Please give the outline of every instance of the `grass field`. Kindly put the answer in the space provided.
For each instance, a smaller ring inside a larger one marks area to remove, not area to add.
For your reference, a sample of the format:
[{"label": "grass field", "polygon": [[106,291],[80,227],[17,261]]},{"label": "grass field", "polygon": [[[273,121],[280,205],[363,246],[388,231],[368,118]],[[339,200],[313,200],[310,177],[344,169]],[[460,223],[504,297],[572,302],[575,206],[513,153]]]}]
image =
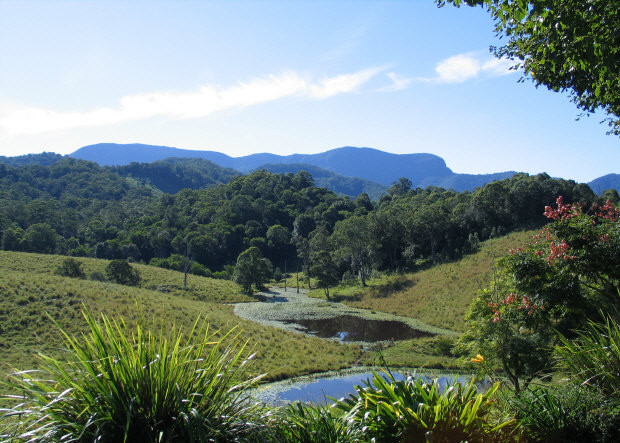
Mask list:
[{"label": "grass field", "polygon": [[[493,266],[497,259],[507,254],[508,250],[525,244],[538,231],[524,231],[513,233],[503,237],[482,242],[479,252],[466,256],[458,261],[438,265],[429,269],[410,274],[391,276],[369,281],[366,289],[359,286],[337,287],[330,291],[333,296],[354,307],[413,317],[431,325],[461,332],[465,329],[464,317],[471,301],[478,290],[488,285],[492,278]],[[309,295],[323,297],[322,291],[315,290]]]},{"label": "grass field", "polygon": [[[171,329],[173,325],[186,329],[190,327],[198,316],[208,319],[213,328],[227,330],[238,325],[243,337],[248,340],[250,350],[257,353],[252,369],[253,373],[267,373],[266,381],[321,371],[348,367],[360,357],[360,347],[305,336],[239,319],[233,312],[233,306],[225,303],[250,300],[248,296],[243,295],[237,285],[227,281],[190,276],[187,291],[183,289],[183,273],[158,268],[136,265],[142,277],[141,286],[136,288],[109,283],[63,277],[54,274],[55,270],[66,257],[1,251],[0,256],[0,374],[5,374],[15,369],[29,369],[37,367],[36,352],[42,352],[57,356],[62,352],[59,348],[60,336],[54,321],[72,334],[77,334],[87,326],[80,312],[85,308],[95,315],[102,311],[113,318],[123,318],[130,329],[139,321],[155,328]],[[87,275],[94,271],[103,271],[108,261],[93,259],[80,259]]]},{"label": "grass field", "polygon": [[[212,327],[227,330],[238,325],[253,352],[257,353],[252,373],[267,373],[266,381],[349,367],[355,363],[376,364],[382,358],[392,366],[420,366],[438,368],[457,368],[460,364],[449,352],[452,337],[443,336],[367,346],[364,353],[360,347],[306,336],[238,318],[234,313],[232,303],[254,301],[240,290],[239,286],[231,282],[189,275],[187,289],[183,288],[183,273],[150,266],[135,265],[142,278],[138,288],[103,282],[63,277],[53,273],[66,257],[58,256],[0,251],[0,375],[14,370],[35,368],[37,351],[59,356],[60,335],[54,321],[72,334],[77,334],[87,326],[80,312],[85,308],[96,315],[102,311],[113,318],[122,318],[130,329],[139,321],[157,328],[190,327],[198,316],[208,319]],[[352,286],[335,288],[332,293],[344,303],[354,307],[412,317],[430,325],[459,332],[464,330],[464,316],[476,291],[490,282],[494,262],[509,249],[528,242],[534,231],[515,233],[483,243],[479,252],[452,263],[443,264],[416,273],[385,277],[371,281],[367,288]],[[107,261],[89,258],[79,258],[86,274],[104,271]],[[313,291],[315,296],[322,297],[322,291]]]}]

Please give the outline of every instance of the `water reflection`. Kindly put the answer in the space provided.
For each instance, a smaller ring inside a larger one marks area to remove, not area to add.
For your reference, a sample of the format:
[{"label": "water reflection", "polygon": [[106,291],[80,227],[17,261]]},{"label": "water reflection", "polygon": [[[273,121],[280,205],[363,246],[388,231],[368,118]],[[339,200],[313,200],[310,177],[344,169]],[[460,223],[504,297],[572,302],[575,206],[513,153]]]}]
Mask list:
[{"label": "water reflection", "polygon": [[401,340],[422,337],[427,337],[434,336],[435,334],[415,329],[404,323],[399,321],[389,320],[371,320],[349,315],[345,315],[331,318],[313,319],[289,320],[284,322],[288,324],[297,324],[303,326],[307,332],[323,338],[336,338],[343,342],[359,341],[370,342],[374,342],[388,340]]},{"label": "water reflection", "polygon": [[[258,399],[271,404],[278,405],[297,401],[327,404],[332,402],[328,397],[338,399],[355,393],[354,385],[363,385],[362,381],[372,379],[372,372],[363,372],[332,377],[319,378],[292,383],[274,383],[264,388],[255,395]],[[440,385],[443,388],[454,380],[455,375],[449,375],[436,377],[419,375],[423,380],[428,381],[437,378]],[[402,380],[406,377],[403,372],[392,372],[395,380]],[[471,376],[458,376],[458,382],[467,383],[471,380]],[[488,388],[488,382],[478,385],[483,389]]]}]

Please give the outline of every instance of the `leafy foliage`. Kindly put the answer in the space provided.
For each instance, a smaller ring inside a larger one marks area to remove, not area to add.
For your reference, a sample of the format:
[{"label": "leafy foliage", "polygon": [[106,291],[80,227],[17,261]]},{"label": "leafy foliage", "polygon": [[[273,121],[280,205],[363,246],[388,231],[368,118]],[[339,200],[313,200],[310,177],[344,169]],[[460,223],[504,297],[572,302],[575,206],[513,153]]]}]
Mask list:
[{"label": "leafy foliage", "polygon": [[16,419],[12,433],[17,438],[53,441],[68,440],[97,441],[182,441],[231,440],[256,429],[254,407],[248,403],[243,389],[257,380],[243,378],[243,346],[235,335],[230,345],[222,344],[231,331],[218,338],[205,322],[197,321],[185,340],[181,332],[172,331],[171,338],[161,330],[158,336],[139,327],[130,336],[123,325],[102,315],[99,323],[86,312],[89,333],[75,338],[62,331],[69,354],[66,361],[41,355],[41,370],[18,372],[11,377],[10,385],[23,394],[13,398],[19,403],[4,413]]},{"label": "leafy foliage", "polygon": [[467,319],[469,328],[459,342],[472,354],[478,353],[500,364],[518,393],[523,379],[525,387],[535,377],[553,368],[550,358],[556,329],[566,334],[583,322],[584,316],[596,317],[598,309],[615,310],[619,306],[620,276],[617,264],[620,259],[619,212],[608,202],[601,207],[593,206],[591,214],[584,214],[580,206],[565,204],[561,196],[557,198],[557,209],[547,206],[544,214],[554,221],[545,227],[528,246],[513,251],[499,262],[500,270],[489,290],[482,291],[472,303]]},{"label": "leafy foliage", "polygon": [[273,439],[281,442],[302,443],[327,442],[359,442],[367,440],[362,432],[362,428],[342,414],[336,414],[328,407],[297,402],[283,408],[275,413],[275,419],[271,421],[272,426],[270,433]]},{"label": "leafy foliage", "polygon": [[620,407],[609,402],[597,392],[582,386],[566,385],[559,386],[543,386],[525,391],[509,400],[509,406],[516,416],[525,437],[534,441],[561,442],[572,442],[595,441],[612,442],[617,440],[620,436]]},{"label": "leafy foliage", "polygon": [[373,372],[373,379],[364,382],[364,387],[356,386],[357,395],[352,394],[347,398],[337,401],[336,407],[344,411],[348,418],[357,422],[365,429],[368,437],[381,441],[483,441],[511,422],[507,421],[497,424],[492,424],[489,417],[495,393],[499,387],[499,382],[485,392],[479,394],[473,380],[467,386],[456,381],[442,389],[437,380],[426,382],[410,376],[406,379],[398,381],[388,372],[382,374]]},{"label": "leafy foliage", "polygon": [[82,268],[81,262],[73,258],[70,257],[63,260],[62,265],[57,268],[56,273],[63,276],[74,278],[85,278],[85,274]]},{"label": "leafy foliage", "polygon": [[570,376],[572,381],[579,384],[590,386],[602,392],[606,395],[620,402],[620,325],[612,317],[607,317],[604,323],[588,321],[584,328],[577,332],[577,336],[571,340],[564,336],[560,336],[560,342],[556,349],[556,353],[559,358],[559,364]]},{"label": "leafy foliage", "polygon": [[246,293],[251,293],[252,285],[260,289],[263,288],[265,283],[269,280],[271,273],[271,264],[262,255],[260,251],[257,247],[251,247],[239,255],[233,276],[233,280],[237,283],[241,285]]},{"label": "leafy foliage", "polygon": [[[569,91],[575,104],[586,113],[591,113],[600,108],[609,115],[608,120],[613,134],[620,135],[620,84],[618,74],[620,70],[620,33],[617,26],[620,21],[620,12],[616,0],[447,0],[458,6],[463,3],[471,5],[485,5],[494,19],[496,32],[508,38],[507,44],[494,49],[496,57],[519,60],[515,68],[521,68],[537,85],[544,85],[555,91]],[[438,5],[443,5],[446,0],[437,0]]]},{"label": "leafy foliage", "polygon": [[111,281],[119,284],[128,285],[137,285],[140,281],[140,275],[138,270],[133,268],[126,260],[113,260],[105,267],[105,276]]}]

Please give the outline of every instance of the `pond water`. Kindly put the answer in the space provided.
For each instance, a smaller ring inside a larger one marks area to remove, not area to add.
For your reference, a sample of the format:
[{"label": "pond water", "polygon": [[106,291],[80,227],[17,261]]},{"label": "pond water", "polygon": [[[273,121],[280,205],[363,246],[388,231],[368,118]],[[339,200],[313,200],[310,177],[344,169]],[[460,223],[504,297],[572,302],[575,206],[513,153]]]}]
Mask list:
[{"label": "pond water", "polygon": [[[296,381],[275,382],[258,389],[253,396],[259,400],[274,405],[279,405],[297,401],[321,404],[329,404],[333,402],[328,397],[339,399],[355,393],[354,385],[363,385],[363,381],[372,378],[372,372],[359,372],[340,375],[319,376],[311,379],[306,377]],[[426,375],[418,375],[426,381],[437,378],[441,386],[444,387],[453,381],[456,375],[442,375],[438,376]],[[402,380],[406,377],[405,372],[396,371],[392,373],[396,380]],[[471,380],[471,376],[458,376],[458,380],[462,383],[467,383]],[[478,385],[483,388],[488,387],[485,383]]]},{"label": "pond water", "polygon": [[393,320],[372,320],[350,315],[343,315],[336,317],[330,318],[286,320],[284,323],[289,324],[295,324],[303,326],[306,330],[305,332],[324,338],[334,338],[338,339],[342,342],[351,342],[355,341],[374,342],[388,340],[401,340],[422,337],[429,337],[436,334],[415,329],[402,322]]}]

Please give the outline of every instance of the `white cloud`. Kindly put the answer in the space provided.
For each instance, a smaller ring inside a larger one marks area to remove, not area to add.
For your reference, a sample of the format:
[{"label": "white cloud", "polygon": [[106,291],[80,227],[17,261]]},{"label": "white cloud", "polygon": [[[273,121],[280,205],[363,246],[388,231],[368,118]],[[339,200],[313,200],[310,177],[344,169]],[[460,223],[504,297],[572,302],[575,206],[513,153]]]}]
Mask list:
[{"label": "white cloud", "polygon": [[464,54],[460,54],[449,58],[448,58],[438,63],[435,69],[438,76],[437,81],[443,83],[460,83],[478,75],[481,69],[481,65],[480,62],[470,55]]},{"label": "white cloud", "polygon": [[310,85],[309,90],[311,96],[318,99],[324,99],[338,94],[354,92],[362,85],[367,82],[377,74],[386,68],[381,67],[371,68],[356,72],[357,73],[340,75],[335,77],[322,79],[319,83]]},{"label": "white cloud", "polygon": [[89,111],[61,112],[43,108],[24,106],[0,106],[0,128],[10,135],[33,134],[82,127],[102,126],[156,117],[179,119],[188,119],[206,117],[216,112],[228,109],[248,107],[289,97],[298,96],[316,99],[325,99],[340,94],[355,92],[385,68],[375,67],[348,74],[344,74],[332,77],[325,77],[318,81],[309,80],[292,71],[286,71],[280,74],[260,77],[225,88],[214,85],[205,85],[193,92],[157,92],[125,96],[120,99],[120,106],[115,108],[97,108]]},{"label": "white cloud", "polygon": [[415,79],[409,78],[403,77],[403,76],[393,72],[389,72],[385,75],[393,82],[388,86],[381,90],[388,91],[397,91],[407,89],[414,80]]},{"label": "white cloud", "polygon": [[439,62],[435,67],[436,77],[430,78],[418,78],[417,80],[422,81],[440,83],[462,83],[468,80],[485,75],[491,77],[501,76],[515,72],[508,69],[514,64],[510,60],[491,58],[484,58],[474,53],[463,53],[447,58]]},{"label": "white cloud", "polygon": [[483,64],[482,69],[485,72],[487,72],[495,76],[500,76],[510,74],[514,72],[514,70],[509,69],[516,64],[512,61],[507,59],[501,59],[493,58]]}]

